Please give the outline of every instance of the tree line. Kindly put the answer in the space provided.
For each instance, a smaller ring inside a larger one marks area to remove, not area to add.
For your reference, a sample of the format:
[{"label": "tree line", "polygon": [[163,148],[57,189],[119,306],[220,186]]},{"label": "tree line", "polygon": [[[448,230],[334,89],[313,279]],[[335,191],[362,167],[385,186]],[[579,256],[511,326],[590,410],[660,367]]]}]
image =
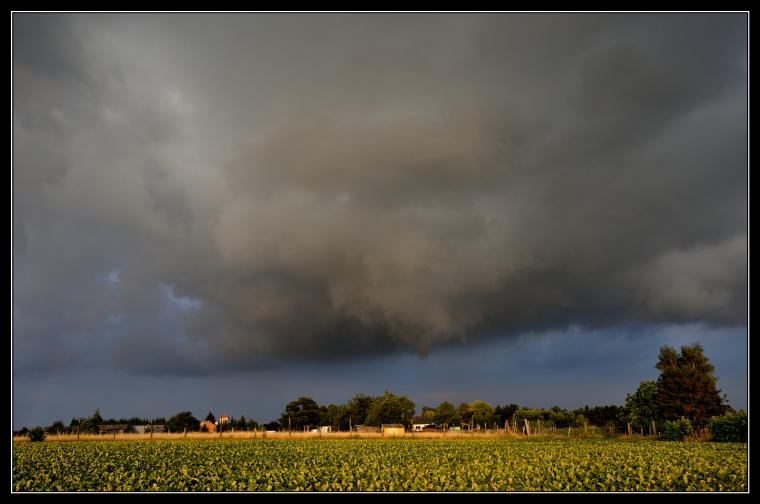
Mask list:
[{"label": "tree line", "polygon": [[[421,412],[435,424],[451,427],[471,426],[502,427],[506,421],[520,426],[524,420],[546,422],[558,428],[579,427],[590,425],[644,433],[665,432],[667,438],[682,438],[694,429],[710,428],[711,432],[731,432],[720,436],[747,440],[747,415],[716,421],[726,413],[727,399],[716,386],[714,367],[704,355],[702,346],[698,343],[681,347],[680,353],[668,345],[661,347],[656,367],[660,372],[659,379],[642,381],[634,394],[627,394],[624,406],[596,406],[569,410],[554,406],[548,409],[522,407],[514,403],[495,407],[481,400],[456,405],[446,400],[435,407],[423,406]],[[382,395],[372,396],[359,393],[342,404],[320,405],[310,397],[301,397],[288,403],[278,420],[261,425],[251,419],[230,417],[228,422],[217,428],[247,431],[258,429],[299,431],[328,425],[333,431],[347,431],[358,425],[377,426],[384,424],[400,424],[409,430],[416,412],[416,404],[405,395],[398,396],[387,390]],[[73,418],[69,426],[57,419],[47,431],[93,433],[98,431],[98,425],[164,425],[169,432],[198,431],[202,429],[200,421],[188,411],[178,413],[167,420],[163,418],[147,419],[137,417],[104,420],[97,408],[91,417],[81,419]],[[215,422],[215,416],[210,411],[204,420]],[[24,427],[18,434],[24,434],[29,431]]]}]

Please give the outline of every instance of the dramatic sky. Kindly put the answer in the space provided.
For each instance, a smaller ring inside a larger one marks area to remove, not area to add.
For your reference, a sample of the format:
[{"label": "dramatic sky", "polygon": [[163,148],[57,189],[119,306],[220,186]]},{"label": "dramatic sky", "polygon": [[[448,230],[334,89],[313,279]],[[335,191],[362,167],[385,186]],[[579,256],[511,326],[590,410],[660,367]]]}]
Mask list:
[{"label": "dramatic sky", "polygon": [[105,418],[170,416],[184,410],[270,420],[300,395],[339,405],[356,394],[406,393],[420,408],[446,401],[571,408],[622,403],[642,380],[655,379],[658,348],[701,342],[733,407],[747,407],[748,321],[748,24],[747,14],[587,14],[299,15],[243,14],[133,15],[15,13],[13,18],[12,419],[15,428],[91,415],[97,407]]}]

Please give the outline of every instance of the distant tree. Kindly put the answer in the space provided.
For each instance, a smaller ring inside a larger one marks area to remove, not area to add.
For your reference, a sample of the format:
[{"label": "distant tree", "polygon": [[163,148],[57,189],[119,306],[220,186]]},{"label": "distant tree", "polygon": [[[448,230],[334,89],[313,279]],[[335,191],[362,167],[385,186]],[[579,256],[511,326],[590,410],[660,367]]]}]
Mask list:
[{"label": "distant tree", "polygon": [[248,431],[252,431],[256,430],[259,426],[257,422],[252,419],[246,422],[246,428]]},{"label": "distant tree", "polygon": [[101,415],[100,414],[99,409],[98,407],[90,418],[95,425],[101,425],[105,423],[105,422]]},{"label": "distant tree", "polygon": [[588,419],[583,416],[585,415],[581,414],[577,414],[573,422],[573,427],[584,427],[588,425]]},{"label": "distant tree", "polygon": [[475,424],[484,425],[488,423],[493,424],[494,408],[489,404],[480,400],[475,400],[469,406],[469,410],[472,416],[472,422]]},{"label": "distant tree", "polygon": [[52,424],[50,428],[50,432],[53,433],[62,433],[65,431],[66,427],[63,422],[62,420],[57,420],[52,423]]},{"label": "distant tree", "polygon": [[507,420],[511,420],[515,413],[520,407],[516,404],[510,404],[502,407],[497,405],[494,409],[494,414],[500,417],[502,423]]},{"label": "distant tree", "polygon": [[661,414],[658,405],[654,398],[657,388],[657,383],[651,380],[641,382],[638,389],[633,395],[627,394],[625,407],[622,409],[620,419],[624,423],[630,423],[633,428],[640,429],[646,429],[650,428],[653,421],[660,424]]},{"label": "distant tree", "polygon": [[415,413],[415,403],[409,399],[406,395],[400,396],[396,396],[391,391],[386,390],[384,395],[375,397],[365,419],[365,425],[378,426],[385,424],[402,424],[408,428]]},{"label": "distant tree", "polygon": [[200,423],[198,419],[197,420],[189,410],[184,412],[181,412],[171,417],[165,424],[167,429],[171,432],[180,433],[186,431],[196,431],[200,429]]},{"label": "distant tree", "polygon": [[554,426],[558,428],[565,428],[570,427],[574,424],[575,416],[573,412],[565,409],[561,409],[556,406],[551,408],[550,412],[551,411],[549,420],[553,422]]},{"label": "distant tree", "polygon": [[213,423],[217,422],[215,417],[210,410],[209,412],[205,419],[203,420],[208,421],[209,421]]},{"label": "distant tree", "polygon": [[247,430],[246,425],[246,420],[244,415],[241,415],[240,419],[235,423],[234,427],[236,430],[243,431]]},{"label": "distant tree", "polygon": [[433,416],[433,420],[436,425],[441,425],[446,424],[450,427],[455,426],[461,426],[462,422],[461,414],[454,404],[447,401],[442,401],[434,411]]},{"label": "distant tree", "polygon": [[35,442],[40,442],[45,440],[46,434],[41,426],[36,426],[29,430],[28,430],[27,434],[30,439],[30,441]]},{"label": "distant tree", "polygon": [[674,348],[667,345],[661,347],[658,362],[655,367],[660,370],[654,399],[666,420],[675,421],[682,417],[689,420],[694,428],[704,427],[713,416],[721,416],[724,411],[725,396],[721,397],[720,390],[716,388],[717,378],[713,375],[714,367],[704,355],[702,345],[697,342],[689,346],[682,346],[680,355]]},{"label": "distant tree", "polygon": [[542,411],[538,408],[534,408],[520,407],[514,414],[514,418],[518,424],[522,423],[526,419],[529,421],[534,421],[543,420],[543,415]]},{"label": "distant tree", "polygon": [[21,430],[16,433],[21,436],[25,436],[28,434],[29,430],[25,425]]},{"label": "distant tree", "polygon": [[436,408],[431,407],[427,406],[423,406],[421,411],[421,415],[423,416],[427,416],[432,418],[435,413],[436,409]]},{"label": "distant tree", "polygon": [[85,434],[93,434],[98,432],[98,428],[96,423],[94,422],[92,418],[87,418],[81,421],[79,425],[79,429],[80,433]]},{"label": "distant tree", "polygon": [[345,405],[340,405],[330,404],[329,406],[320,406],[321,418],[320,425],[331,426],[332,431],[347,430],[348,424],[347,409]]},{"label": "distant tree", "polygon": [[462,424],[469,424],[472,417],[470,411],[470,406],[468,403],[462,402],[458,407],[462,420]]},{"label": "distant tree", "polygon": [[365,424],[365,420],[375,398],[371,396],[360,393],[347,401],[346,405],[344,421],[341,421],[340,429],[348,429],[349,420],[352,426]]},{"label": "distant tree", "polygon": [[300,397],[300,398],[287,404],[284,411],[281,415],[279,421],[282,426],[286,428],[290,425],[291,430],[300,431],[306,426],[313,428],[317,427],[320,421],[321,414],[319,409],[319,405],[310,397]]}]

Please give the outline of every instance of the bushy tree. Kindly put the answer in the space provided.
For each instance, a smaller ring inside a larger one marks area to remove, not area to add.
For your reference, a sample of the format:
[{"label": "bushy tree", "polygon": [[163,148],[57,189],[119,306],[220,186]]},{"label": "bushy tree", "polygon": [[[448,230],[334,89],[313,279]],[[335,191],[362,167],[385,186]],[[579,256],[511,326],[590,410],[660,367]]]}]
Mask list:
[{"label": "bushy tree", "polygon": [[655,367],[660,370],[654,398],[665,420],[675,421],[683,417],[691,422],[694,427],[699,428],[704,427],[710,419],[723,413],[725,396],[720,397],[720,390],[716,388],[717,378],[713,375],[714,367],[704,355],[702,345],[698,341],[690,346],[682,346],[680,355],[674,348],[667,345],[661,347],[658,362]]},{"label": "bushy tree", "polygon": [[433,420],[436,425],[441,425],[446,424],[450,427],[455,426],[461,426],[462,422],[461,414],[454,404],[447,401],[442,401],[434,411],[433,416]]},{"label": "bushy tree", "polygon": [[83,434],[93,434],[98,432],[98,428],[96,423],[94,422],[92,418],[87,418],[82,420],[79,426],[79,432]]},{"label": "bushy tree", "polygon": [[488,423],[493,424],[494,422],[494,408],[489,404],[480,400],[475,400],[469,405],[469,410],[472,416],[472,423],[477,424],[484,425]]},{"label": "bushy tree", "polygon": [[33,429],[28,430],[27,434],[31,442],[40,442],[45,440],[46,434],[41,426],[37,426],[32,428]]},{"label": "bushy tree", "polygon": [[347,401],[345,413],[345,421],[341,421],[341,429],[347,429],[349,421],[352,426],[365,424],[367,415],[375,398],[371,396],[360,393]]},{"label": "bushy tree", "polygon": [[99,411],[98,407],[94,412],[92,416],[90,417],[92,421],[95,425],[101,425],[105,423],[105,421],[102,417]]},{"label": "bushy tree", "polygon": [[741,442],[746,443],[748,440],[748,416],[746,410],[741,410],[735,415],[728,413],[721,417],[714,418],[706,425],[711,434],[713,441],[722,442]]},{"label": "bushy tree", "polygon": [[660,424],[661,415],[659,407],[655,400],[655,396],[657,389],[657,383],[651,379],[640,383],[639,387],[633,395],[627,394],[625,406],[620,415],[620,420],[624,423],[630,423],[633,428],[640,429],[645,429],[650,428],[653,421]]},{"label": "bushy tree", "polygon": [[181,412],[171,417],[166,423],[166,428],[171,432],[184,432],[185,430],[190,431],[196,431],[200,429],[200,421],[194,417],[190,411],[184,411],[186,412]]},{"label": "bushy tree", "polygon": [[55,433],[62,433],[65,431],[66,427],[63,422],[62,420],[57,420],[52,423],[52,424],[50,428],[50,432]]},{"label": "bushy tree", "polygon": [[683,418],[675,421],[666,421],[663,423],[662,434],[662,438],[669,441],[681,441],[693,431],[692,423],[687,419]]},{"label": "bushy tree", "polygon": [[292,430],[301,431],[306,426],[316,427],[320,422],[321,415],[318,404],[311,397],[299,397],[296,401],[292,401],[286,405],[285,410],[281,415],[279,421],[281,425],[285,428],[289,425]]},{"label": "bushy tree", "polygon": [[494,409],[494,414],[499,416],[502,424],[507,420],[511,421],[516,411],[520,409],[519,405],[512,403],[513,404],[506,405],[502,407],[497,405]]},{"label": "bushy tree", "polygon": [[397,396],[387,390],[384,395],[375,397],[365,419],[365,425],[379,426],[383,424],[402,424],[408,428],[415,413],[415,403],[410,400],[406,395],[401,396]]},{"label": "bushy tree", "polygon": [[574,424],[575,416],[573,412],[565,409],[563,410],[558,407],[554,407],[549,411],[551,411],[549,420],[558,428],[565,428],[570,427]]}]

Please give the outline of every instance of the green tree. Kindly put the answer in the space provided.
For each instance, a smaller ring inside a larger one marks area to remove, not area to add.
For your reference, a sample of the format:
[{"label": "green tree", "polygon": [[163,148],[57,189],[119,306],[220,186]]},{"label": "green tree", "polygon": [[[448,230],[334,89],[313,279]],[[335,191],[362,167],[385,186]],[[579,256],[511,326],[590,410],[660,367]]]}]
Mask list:
[{"label": "green tree", "polygon": [[216,418],[215,417],[211,411],[209,411],[209,412],[205,418],[204,421],[208,421],[212,423],[214,423],[216,422]]},{"label": "green tree", "polygon": [[414,414],[416,406],[406,395],[401,396],[397,396],[387,390],[384,395],[375,397],[365,419],[365,425],[379,426],[383,424],[402,424],[409,429]]},{"label": "green tree", "polygon": [[371,396],[360,393],[357,394],[346,403],[346,409],[345,413],[347,417],[345,423],[341,423],[341,428],[348,428],[348,420],[352,426],[365,424],[366,418],[369,411],[375,398]]},{"label": "green tree", "polygon": [[714,418],[708,423],[707,427],[712,435],[712,440],[719,442],[741,442],[746,443],[748,440],[748,416],[746,410],[741,410],[735,415],[727,413],[722,417]]},{"label": "green tree", "polygon": [[657,389],[657,383],[651,379],[640,383],[639,387],[634,395],[627,394],[625,406],[621,412],[620,419],[623,423],[630,423],[633,428],[640,429],[646,429],[651,428],[652,420],[656,423],[660,423],[661,417],[660,409],[655,400],[655,396]]},{"label": "green tree", "polygon": [[184,432],[186,428],[188,431],[196,431],[200,429],[200,421],[194,417],[190,411],[185,411],[172,416],[166,423],[166,428],[171,432],[179,433]]},{"label": "green tree", "polygon": [[46,434],[41,426],[36,426],[29,430],[28,430],[27,434],[30,439],[30,441],[35,442],[40,442],[45,440]]},{"label": "green tree", "polygon": [[494,408],[489,404],[480,400],[475,400],[469,406],[469,411],[472,416],[472,422],[475,424],[485,425],[486,424],[494,424]]},{"label": "green tree", "polygon": [[461,426],[462,422],[461,413],[454,404],[447,401],[442,401],[434,411],[433,420],[436,425],[441,425],[446,424],[450,427],[455,426]]},{"label": "green tree", "polygon": [[62,420],[57,420],[52,423],[52,424],[50,428],[50,432],[53,433],[64,433],[66,428]]},{"label": "green tree", "polygon": [[99,408],[97,408],[91,418],[92,422],[96,425],[101,425],[105,423],[105,422],[101,415],[100,416]]},{"label": "green tree", "polygon": [[80,429],[80,433],[85,434],[93,434],[98,432],[97,424],[91,418],[87,418],[82,420],[79,427]]},{"label": "green tree", "polygon": [[469,424],[472,417],[470,410],[470,405],[465,402],[461,402],[458,408],[462,419],[462,423]]},{"label": "green tree", "polygon": [[725,396],[720,396],[720,390],[716,388],[717,378],[713,375],[714,367],[704,355],[702,345],[697,342],[689,346],[682,346],[680,355],[674,348],[667,345],[661,347],[658,362],[655,367],[660,370],[654,398],[664,418],[670,421],[676,421],[683,417],[690,421],[693,427],[698,428],[704,427],[713,416],[723,415]]},{"label": "green tree", "polygon": [[285,410],[281,415],[279,421],[285,430],[288,426],[290,421],[291,430],[300,431],[306,426],[313,428],[317,427],[320,421],[321,415],[318,404],[311,397],[299,397],[296,401],[292,401],[286,405]]},{"label": "green tree", "polygon": [[553,423],[555,427],[560,428],[565,428],[570,427],[574,424],[575,416],[573,412],[568,410],[559,408],[558,406],[553,406],[550,410],[549,420]]}]

